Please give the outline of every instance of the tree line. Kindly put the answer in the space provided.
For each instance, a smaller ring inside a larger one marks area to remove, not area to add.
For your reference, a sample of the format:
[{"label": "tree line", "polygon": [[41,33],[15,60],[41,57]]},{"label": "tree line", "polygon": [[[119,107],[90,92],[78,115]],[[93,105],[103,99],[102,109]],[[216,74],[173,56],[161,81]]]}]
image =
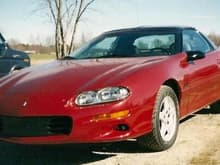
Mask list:
[{"label": "tree line", "polygon": [[216,45],[216,46],[220,47],[220,35],[218,35],[214,33],[210,33],[208,36],[210,40],[214,42]]}]

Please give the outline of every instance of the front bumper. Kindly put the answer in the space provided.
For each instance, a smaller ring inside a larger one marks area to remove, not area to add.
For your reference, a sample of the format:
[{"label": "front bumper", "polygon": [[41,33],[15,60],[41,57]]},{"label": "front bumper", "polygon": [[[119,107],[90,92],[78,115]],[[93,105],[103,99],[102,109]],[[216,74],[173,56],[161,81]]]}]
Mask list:
[{"label": "front bumper", "polygon": [[[109,142],[120,141],[125,140],[130,138],[134,138],[145,134],[151,132],[152,128],[151,118],[152,114],[152,108],[153,104],[146,104],[150,106],[136,106],[131,109],[123,108],[120,104],[108,105],[100,105],[88,107],[77,109],[70,108],[62,109],[62,113],[58,112],[59,108],[54,108],[52,113],[57,115],[55,116],[51,116],[51,112],[45,111],[38,112],[39,107],[32,106],[34,108],[23,109],[16,112],[20,112],[14,115],[11,113],[6,114],[6,112],[10,112],[11,108],[0,115],[0,140],[16,143],[25,144],[53,144],[76,143],[92,143]],[[94,120],[94,117],[101,114],[106,114],[118,112],[126,110],[129,110],[129,114],[121,118],[110,119],[102,120],[98,121]]]},{"label": "front bumper", "polygon": [[23,137],[44,136],[65,135],[69,135],[71,131],[73,126],[73,122],[71,118],[62,116],[56,117],[14,117],[0,116],[0,137],[5,137],[3,138],[10,137]]},{"label": "front bumper", "polygon": [[[140,119],[143,115],[135,113],[136,114],[131,114],[126,118],[121,119],[107,120],[98,122],[87,120],[90,118],[77,119],[65,116],[57,117],[10,117],[0,116],[0,140],[14,143],[27,144],[54,144],[77,143],[91,143],[110,142],[126,140],[126,139],[138,137],[151,131],[151,121],[144,119],[144,121],[140,123],[140,120],[135,120],[136,117]],[[121,127],[126,129],[119,129],[120,125]],[[150,113],[150,111],[147,112]]]}]

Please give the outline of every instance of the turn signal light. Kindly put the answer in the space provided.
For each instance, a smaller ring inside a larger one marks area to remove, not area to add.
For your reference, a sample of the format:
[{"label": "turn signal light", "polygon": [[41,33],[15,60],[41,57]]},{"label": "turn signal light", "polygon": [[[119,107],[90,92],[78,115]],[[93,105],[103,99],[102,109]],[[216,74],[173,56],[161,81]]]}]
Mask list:
[{"label": "turn signal light", "polygon": [[97,115],[93,117],[92,121],[96,121],[96,122],[105,120],[116,119],[120,119],[128,116],[129,114],[129,110],[123,110],[125,111],[121,111],[107,114],[106,113],[104,114]]}]

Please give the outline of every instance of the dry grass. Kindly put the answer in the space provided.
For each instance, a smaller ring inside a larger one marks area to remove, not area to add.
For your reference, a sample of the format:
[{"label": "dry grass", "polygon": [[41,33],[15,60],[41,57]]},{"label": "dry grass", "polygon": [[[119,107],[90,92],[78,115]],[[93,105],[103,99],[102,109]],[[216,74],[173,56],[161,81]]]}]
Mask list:
[{"label": "dry grass", "polygon": [[33,54],[29,55],[31,59],[31,60],[35,61],[42,60],[52,60],[56,59],[56,58],[55,54]]},{"label": "dry grass", "polygon": [[41,64],[46,63],[48,62],[56,59],[56,57],[53,53],[52,55],[46,54],[31,54],[33,55],[29,55],[31,59],[31,65]]}]

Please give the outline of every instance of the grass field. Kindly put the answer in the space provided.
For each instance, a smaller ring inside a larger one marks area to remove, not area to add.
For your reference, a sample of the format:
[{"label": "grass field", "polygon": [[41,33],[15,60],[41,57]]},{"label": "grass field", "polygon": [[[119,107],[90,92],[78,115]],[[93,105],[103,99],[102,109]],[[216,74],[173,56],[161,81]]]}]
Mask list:
[{"label": "grass field", "polygon": [[55,60],[56,59],[56,55],[54,54],[30,54],[32,55],[28,55],[30,56],[31,60],[35,61],[40,60]]},{"label": "grass field", "polygon": [[33,65],[47,62],[52,60],[56,60],[56,55],[54,54],[33,54],[29,55],[31,59],[31,64]]}]

